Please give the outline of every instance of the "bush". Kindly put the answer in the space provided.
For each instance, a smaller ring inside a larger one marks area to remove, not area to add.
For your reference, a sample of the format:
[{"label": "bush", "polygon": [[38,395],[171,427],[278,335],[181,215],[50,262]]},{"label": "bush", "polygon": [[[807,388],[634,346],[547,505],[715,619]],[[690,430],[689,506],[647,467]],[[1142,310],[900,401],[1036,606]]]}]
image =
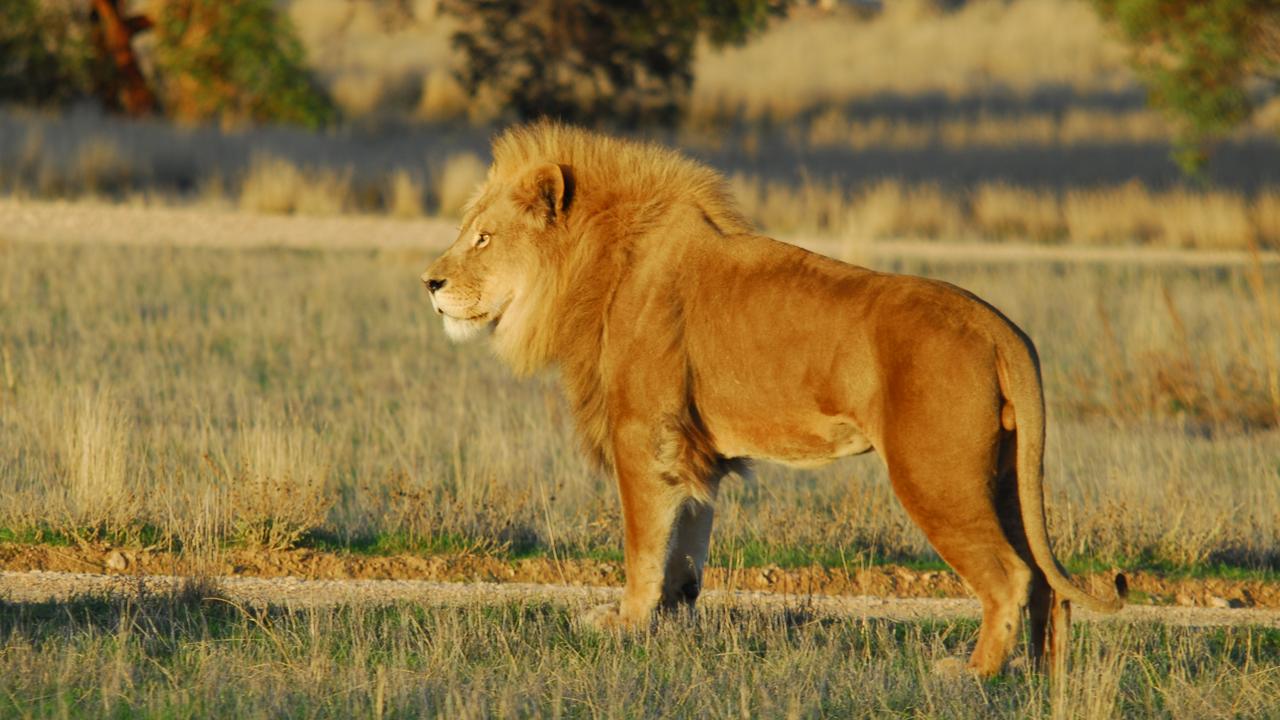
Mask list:
[{"label": "bush", "polygon": [[157,21],[157,66],[162,75],[167,113],[181,120],[196,121],[215,118],[230,124],[250,122],[287,122],[316,128],[332,120],[333,105],[304,67],[304,51],[290,23],[275,10],[272,0],[171,0],[163,5]]},{"label": "bush", "polygon": [[72,22],[68,14],[53,7],[45,7],[37,0],[4,0],[0,5],[0,100],[42,104],[59,102],[84,93],[88,85],[89,47],[81,35],[82,25]]},{"label": "bush", "polygon": [[1207,142],[1231,130],[1250,116],[1252,108],[1247,82],[1253,77],[1280,79],[1280,0],[1161,0],[1093,0],[1100,14],[1117,25],[1133,49],[1133,63],[1147,84],[1152,102],[1167,111],[1181,128],[1176,158],[1185,171],[1199,173],[1207,159]]},{"label": "bush", "polygon": [[672,0],[602,0],[580,3],[549,3],[538,0],[454,0],[445,7],[459,18],[462,27],[453,35],[453,44],[466,58],[458,79],[471,96],[490,94],[524,120],[546,115],[578,123],[610,122],[630,126],[652,123],[671,124],[679,117],[692,85],[692,64],[696,41],[701,34],[716,44],[742,41],[785,5],[785,0],[704,0],[695,3]]}]

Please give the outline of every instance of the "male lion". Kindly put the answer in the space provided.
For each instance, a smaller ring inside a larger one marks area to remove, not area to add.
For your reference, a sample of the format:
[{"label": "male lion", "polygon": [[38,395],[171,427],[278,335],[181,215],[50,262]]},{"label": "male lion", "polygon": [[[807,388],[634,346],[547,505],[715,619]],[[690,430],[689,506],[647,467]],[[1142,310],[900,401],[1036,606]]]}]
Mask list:
[{"label": "male lion", "polygon": [[557,363],[585,446],[616,475],[624,512],[626,587],[621,606],[600,608],[591,616],[600,626],[646,626],[657,609],[691,605],[699,594],[719,480],[751,457],[807,467],[876,448],[886,463],[894,491],[942,557],[967,581],[983,602],[983,624],[968,667],[983,676],[999,672],[1016,641],[1023,608],[1029,609],[1033,658],[1056,654],[1065,630],[1068,599],[1104,612],[1121,608],[1121,599],[1101,600],[1072,585],[1052,553],[1046,531],[1042,491],[1044,412],[1037,356],[1029,339],[995,309],[965,291],[939,281],[870,271],[760,236],[738,212],[719,174],[668,149],[603,136],[547,121],[508,130],[494,141],[492,168],[464,216],[458,240],[421,276],[450,337],[462,339],[489,332],[496,352],[521,375]]}]

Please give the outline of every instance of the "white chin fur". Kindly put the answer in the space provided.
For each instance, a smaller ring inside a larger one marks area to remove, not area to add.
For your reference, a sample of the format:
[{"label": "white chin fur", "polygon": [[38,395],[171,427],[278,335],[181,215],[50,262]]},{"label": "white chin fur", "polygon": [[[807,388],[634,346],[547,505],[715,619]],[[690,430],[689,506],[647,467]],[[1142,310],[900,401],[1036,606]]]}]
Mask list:
[{"label": "white chin fur", "polygon": [[466,342],[482,334],[488,323],[484,321],[472,321],[455,319],[446,315],[443,319],[444,329],[449,338],[455,342]]}]

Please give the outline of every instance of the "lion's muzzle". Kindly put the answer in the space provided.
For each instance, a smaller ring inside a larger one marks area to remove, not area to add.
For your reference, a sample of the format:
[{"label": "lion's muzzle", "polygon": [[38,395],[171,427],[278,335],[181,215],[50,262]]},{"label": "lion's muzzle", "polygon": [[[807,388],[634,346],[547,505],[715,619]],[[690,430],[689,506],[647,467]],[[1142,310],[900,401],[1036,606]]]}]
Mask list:
[{"label": "lion's muzzle", "polygon": [[436,292],[444,288],[448,282],[445,278],[431,277],[431,272],[429,270],[421,275],[420,279],[428,291],[433,308],[437,313],[443,315],[444,311],[437,301],[435,296]]}]

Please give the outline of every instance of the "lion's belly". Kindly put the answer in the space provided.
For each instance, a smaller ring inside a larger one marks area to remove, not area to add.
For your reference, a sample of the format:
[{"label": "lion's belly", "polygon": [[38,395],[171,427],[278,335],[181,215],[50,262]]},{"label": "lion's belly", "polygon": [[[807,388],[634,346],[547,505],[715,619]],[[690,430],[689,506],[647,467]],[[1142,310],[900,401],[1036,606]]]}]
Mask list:
[{"label": "lion's belly", "polygon": [[737,422],[721,420],[707,422],[721,454],[727,457],[746,457],[773,461],[804,468],[821,466],[836,459],[869,451],[874,447],[866,435],[851,419],[825,416],[804,418],[774,415],[766,422]]}]

